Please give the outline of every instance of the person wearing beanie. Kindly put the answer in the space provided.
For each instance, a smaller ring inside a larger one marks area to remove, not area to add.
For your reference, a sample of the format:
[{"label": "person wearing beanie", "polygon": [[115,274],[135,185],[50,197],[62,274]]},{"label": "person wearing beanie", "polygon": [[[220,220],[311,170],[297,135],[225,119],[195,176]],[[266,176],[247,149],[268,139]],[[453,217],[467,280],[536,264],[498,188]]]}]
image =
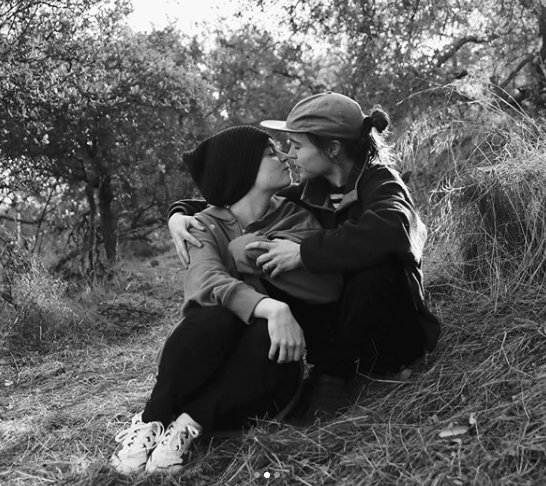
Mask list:
[{"label": "person wearing beanie", "polygon": [[[303,267],[314,273],[332,272],[341,274],[344,281],[338,316],[321,335],[321,339],[329,344],[330,354],[316,357],[308,387],[311,397],[309,408],[312,413],[318,410],[330,412],[340,408],[347,394],[347,385],[357,372],[367,375],[392,376],[414,363],[436,347],[442,324],[428,309],[424,297],[422,267],[423,252],[427,231],[418,214],[407,187],[397,172],[391,168],[390,152],[381,135],[389,125],[389,118],[383,110],[375,109],[366,115],[355,100],[339,93],[323,92],[305,98],[294,106],[285,120],[265,120],[260,125],[274,132],[284,132],[288,137],[290,147],[289,154],[298,168],[301,182],[282,190],[279,194],[311,211],[324,228],[297,243],[286,239],[250,243],[244,250],[265,252],[256,259],[256,264],[274,278],[288,271]],[[169,227],[182,262],[187,263],[189,246],[201,244],[189,231],[197,222],[193,215],[199,202],[177,201],[169,209]]]},{"label": "person wearing beanie", "polygon": [[[286,238],[297,243],[322,228],[314,216],[302,207],[277,196],[273,196],[264,215],[246,227],[242,235],[231,232],[229,228],[221,229],[231,235],[228,248],[234,260],[235,266],[244,281],[262,290],[261,279],[297,298],[310,303],[329,303],[339,299],[342,283],[341,275],[333,274],[314,274],[301,267],[285,273],[273,280],[256,265],[256,260],[263,252],[259,251],[249,252],[245,250],[246,245],[252,242]],[[223,217],[232,217],[228,209],[218,209],[229,207],[246,195],[254,184],[265,147],[272,143],[268,134],[254,127],[243,125],[226,129],[203,141],[194,149],[183,154],[183,160],[201,194],[209,204],[218,207],[197,215],[197,219],[210,227],[215,224],[222,226]],[[186,292],[186,307],[195,301],[201,305],[210,305],[208,286],[215,286],[213,281],[204,286],[199,278],[202,274],[188,280],[192,293],[189,286]]]},{"label": "person wearing beanie", "polygon": [[134,416],[129,427],[115,437],[120,445],[111,457],[111,464],[121,474],[165,472],[177,472],[183,468],[193,440],[203,434],[220,429],[241,427],[252,417],[268,416],[281,420],[291,409],[301,388],[303,375],[303,354],[307,351],[309,360],[325,352],[315,330],[317,322],[334,320],[342,284],[341,276],[333,274],[313,274],[302,268],[286,272],[274,279],[258,270],[255,262],[262,252],[245,252],[244,247],[250,242],[268,242],[280,237],[289,239],[297,244],[323,227],[307,209],[274,194],[291,184],[291,178],[285,155],[278,151],[267,133],[255,127],[243,125],[226,129],[205,140],[183,155],[183,161],[200,191],[210,205],[196,216],[202,227],[193,231],[203,244],[190,249],[191,262],[185,276],[183,318],[166,340],[159,359],[156,383],[143,411]]},{"label": "person wearing beanie", "polygon": [[233,204],[244,196],[254,184],[266,146],[270,143],[270,137],[266,132],[252,126],[242,125],[226,129],[203,141],[193,150],[183,154],[183,161],[188,169],[193,180],[208,204],[216,206],[225,206]]}]

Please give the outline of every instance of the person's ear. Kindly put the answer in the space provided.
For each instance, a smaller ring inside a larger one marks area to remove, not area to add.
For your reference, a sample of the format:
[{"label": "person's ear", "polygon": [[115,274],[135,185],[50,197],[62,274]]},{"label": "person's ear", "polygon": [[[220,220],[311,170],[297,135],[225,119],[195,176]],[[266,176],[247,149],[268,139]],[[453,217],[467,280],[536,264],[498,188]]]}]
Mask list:
[{"label": "person's ear", "polygon": [[333,159],[337,157],[340,153],[341,147],[341,143],[337,140],[332,140],[329,145],[328,147],[328,151],[327,152],[329,157]]}]

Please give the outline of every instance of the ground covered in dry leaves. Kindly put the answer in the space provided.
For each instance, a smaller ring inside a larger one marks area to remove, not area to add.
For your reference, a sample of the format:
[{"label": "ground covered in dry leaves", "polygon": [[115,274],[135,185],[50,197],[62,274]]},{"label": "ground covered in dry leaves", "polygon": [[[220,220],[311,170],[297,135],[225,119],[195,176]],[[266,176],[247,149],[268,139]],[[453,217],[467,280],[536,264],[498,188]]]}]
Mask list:
[{"label": "ground covered in dry leaves", "polygon": [[182,300],[180,267],[173,253],[151,260],[134,263],[125,268],[125,278],[115,282],[99,304],[98,326],[44,349],[0,350],[0,483],[6,485],[143,485],[147,484],[216,485],[459,485],[535,485],[546,484],[546,298],[544,288],[532,289],[510,302],[494,302],[484,294],[447,285],[428,285],[433,309],[446,325],[437,350],[404,381],[375,381],[360,379],[361,394],[351,410],[337,419],[303,428],[264,421],[240,437],[199,442],[184,473],[178,476],[123,478],[108,468],[108,460],[115,447],[114,436],[142,408],[154,381],[157,351],[169,329],[177,322]]}]

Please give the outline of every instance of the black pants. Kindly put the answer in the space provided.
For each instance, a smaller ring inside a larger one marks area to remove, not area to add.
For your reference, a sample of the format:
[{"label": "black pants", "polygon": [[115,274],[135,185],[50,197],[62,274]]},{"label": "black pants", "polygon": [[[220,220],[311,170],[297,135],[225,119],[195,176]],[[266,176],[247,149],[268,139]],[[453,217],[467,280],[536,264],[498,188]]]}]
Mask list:
[{"label": "black pants", "polygon": [[216,306],[190,309],[182,322],[167,339],[161,354],[156,382],[143,413],[143,421],[160,421],[166,426],[181,413],[186,412],[206,430],[238,426],[248,417],[273,413],[284,406],[295,392],[300,378],[300,367],[298,363],[279,364],[268,359],[270,343],[266,320],[257,318],[251,325],[247,325],[225,308]]},{"label": "black pants", "polygon": [[[266,320],[258,319],[248,326],[222,306],[190,309],[183,321],[166,341],[159,365],[157,381],[143,414],[144,421],[160,420],[166,426],[182,412],[188,413],[207,430],[236,425],[238,421],[250,416],[261,415],[282,406],[282,402],[294,392],[299,380],[299,366],[294,363],[280,365],[268,359],[270,343]],[[418,323],[418,317],[401,267],[394,263],[366,269],[347,277],[340,304],[310,306],[264,282],[271,297],[286,302],[304,332],[307,345],[307,361],[314,365],[317,371],[348,379],[355,375],[358,361],[362,372],[390,372],[412,362],[424,353],[424,335]]]},{"label": "black pants", "polygon": [[367,373],[387,373],[399,370],[401,366],[410,364],[423,355],[425,351],[425,335],[419,323],[419,313],[414,304],[402,266],[397,261],[365,269],[347,278],[342,298],[339,318],[340,338],[345,344],[348,354],[359,360],[359,371]]},{"label": "black pants", "polygon": [[345,277],[345,283],[341,300],[338,305],[308,306],[269,285],[267,289],[271,296],[288,303],[296,319],[303,328],[307,343],[307,361],[315,365],[316,371],[344,378],[351,378],[355,376],[357,369],[365,373],[387,373],[399,370],[401,366],[410,364],[424,354],[425,337],[419,322],[419,315],[412,299],[402,265],[393,261],[381,265],[370,267]]}]

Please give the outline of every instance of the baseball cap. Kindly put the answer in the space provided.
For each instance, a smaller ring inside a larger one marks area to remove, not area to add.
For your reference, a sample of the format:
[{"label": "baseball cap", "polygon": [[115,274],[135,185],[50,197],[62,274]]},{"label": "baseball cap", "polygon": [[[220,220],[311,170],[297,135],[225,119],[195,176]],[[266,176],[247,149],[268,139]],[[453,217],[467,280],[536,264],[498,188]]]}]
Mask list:
[{"label": "baseball cap", "polygon": [[365,116],[359,104],[354,100],[344,95],[329,91],[310,96],[297,103],[291,111],[285,121],[277,120],[266,120],[259,123],[263,127],[280,131],[300,133],[310,133],[318,135],[349,139],[357,139],[361,137],[363,121]]}]

